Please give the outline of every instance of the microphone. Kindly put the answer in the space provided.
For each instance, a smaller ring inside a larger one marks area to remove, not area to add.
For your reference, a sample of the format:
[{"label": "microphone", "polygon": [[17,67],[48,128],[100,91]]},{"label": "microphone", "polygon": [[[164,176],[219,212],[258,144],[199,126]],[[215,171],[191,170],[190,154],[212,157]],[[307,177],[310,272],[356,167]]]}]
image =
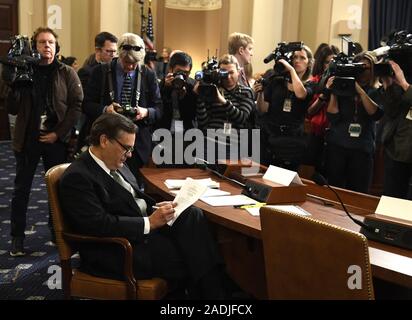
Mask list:
[{"label": "microphone", "polygon": [[267,64],[272,61],[275,57],[275,52],[270,53],[264,60],[264,63]]},{"label": "microphone", "polygon": [[[209,162],[203,159],[197,158],[195,158],[195,165],[200,168],[207,171],[211,172],[216,175],[220,178],[227,181],[231,182],[239,186],[243,189],[249,192],[249,188],[244,184],[234,179],[227,177],[215,170],[209,167],[209,165],[212,165]],[[198,163],[199,160],[202,163]]]},{"label": "microphone", "polygon": [[344,211],[349,218],[356,224],[369,231],[370,232],[374,233],[378,233],[379,231],[372,227],[353,217],[349,212],[341,199],[339,195],[329,184],[325,178],[320,173],[316,172],[312,175],[312,181],[314,181],[317,185],[321,186],[325,186],[329,188],[336,196],[340,203]]}]

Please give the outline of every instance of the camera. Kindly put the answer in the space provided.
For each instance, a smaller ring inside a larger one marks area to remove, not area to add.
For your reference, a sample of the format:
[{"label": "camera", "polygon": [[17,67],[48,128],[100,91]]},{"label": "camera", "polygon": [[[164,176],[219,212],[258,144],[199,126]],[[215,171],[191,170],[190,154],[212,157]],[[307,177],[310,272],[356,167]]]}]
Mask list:
[{"label": "camera", "polygon": [[393,72],[392,68],[388,62],[390,60],[392,60],[398,64],[403,71],[406,77],[412,77],[412,35],[406,31],[399,31],[392,33],[383,43],[387,45],[372,51],[378,59],[380,57],[380,63],[376,64],[374,68],[374,74],[379,77],[393,76]]},{"label": "camera", "polygon": [[116,112],[132,120],[135,120],[139,112],[137,107],[132,107],[129,105],[125,105],[127,106],[117,106],[115,109]]},{"label": "camera", "polygon": [[173,89],[178,90],[183,90],[183,88],[185,88],[187,83],[186,80],[187,80],[187,76],[185,72],[181,71],[178,71],[173,74],[174,79],[172,81],[172,85]]},{"label": "camera", "polygon": [[17,35],[11,38],[11,46],[6,57],[0,57],[0,63],[10,67],[14,67],[16,71],[15,77],[11,79],[13,86],[26,86],[32,84],[33,80],[33,66],[39,63],[41,59],[40,53],[33,52],[28,37],[20,35]]},{"label": "camera", "polygon": [[274,65],[275,76],[286,76],[287,73],[283,64],[277,62],[282,59],[286,61],[292,65],[292,59],[294,51],[302,51],[304,44],[303,42],[293,42],[285,43],[287,42],[282,42],[278,44],[277,48],[264,59],[264,63],[267,64],[273,60],[275,60],[275,67]]},{"label": "camera", "polygon": [[200,82],[199,87],[199,94],[201,98],[205,101],[209,103],[213,103],[217,101],[217,92],[216,88],[221,86],[222,80],[228,79],[229,73],[225,70],[219,69],[219,65],[216,57],[211,57],[213,58],[204,63],[202,71],[196,72],[195,79]]},{"label": "camera", "polygon": [[342,37],[342,52],[337,55],[332,61],[322,78],[320,86],[324,88],[327,81],[330,77],[334,76],[335,78],[333,85],[331,88],[332,93],[338,96],[354,96],[356,93],[356,78],[366,70],[366,65],[362,63],[355,63],[354,59],[356,47],[351,40],[345,37]]}]

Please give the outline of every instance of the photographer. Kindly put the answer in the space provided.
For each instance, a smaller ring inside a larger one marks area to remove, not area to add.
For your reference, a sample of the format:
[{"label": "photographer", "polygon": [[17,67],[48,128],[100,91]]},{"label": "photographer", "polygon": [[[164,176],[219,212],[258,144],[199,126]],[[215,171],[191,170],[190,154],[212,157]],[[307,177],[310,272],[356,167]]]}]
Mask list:
[{"label": "photographer", "polygon": [[[70,133],[81,113],[81,105],[83,94],[80,80],[75,71],[70,67],[60,63],[55,57],[59,50],[57,39],[57,34],[49,28],[37,28],[32,38],[32,46],[41,56],[40,62],[33,67],[32,81],[26,82],[24,86],[20,85],[14,78],[15,69],[8,66],[4,66],[2,77],[5,81],[9,80],[12,89],[7,99],[8,110],[10,114],[17,115],[13,143],[13,148],[16,160],[16,173],[14,189],[11,205],[11,231],[12,241],[10,255],[15,256],[21,256],[25,255],[23,243],[25,235],[27,207],[33,178],[41,156],[43,160],[45,171],[56,165],[66,162],[67,148],[66,143],[70,137]],[[55,238],[51,218],[49,213],[49,225],[52,235],[52,242]]]},{"label": "photographer", "polygon": [[314,95],[307,112],[307,118],[310,124],[310,133],[308,143],[307,153],[305,157],[305,164],[313,165],[316,171],[324,174],[324,137],[329,126],[329,122],[327,118],[326,112],[328,104],[328,98],[325,93],[322,92],[321,80],[324,73],[328,68],[330,63],[339,52],[338,47],[326,45],[318,51],[318,56],[315,61],[311,78],[310,78],[309,82],[313,89]]},{"label": "photographer", "polygon": [[[353,63],[363,63],[363,72],[356,76],[355,79],[356,96],[351,96],[347,95],[343,96],[338,96],[332,92],[330,98],[327,110],[327,115],[330,122],[330,129],[326,136],[327,145],[326,168],[329,183],[334,186],[364,193],[368,192],[371,181],[374,157],[375,145],[375,122],[382,118],[383,112],[376,102],[380,102],[377,87],[377,80],[373,73],[374,59],[368,52],[355,56]],[[331,89],[336,81],[336,77],[332,77],[327,80],[326,88]]]},{"label": "photographer", "polygon": [[384,195],[404,199],[412,200],[412,196],[410,188],[412,174],[412,88],[403,71],[397,63],[390,61],[390,64],[394,73],[394,77],[387,77],[383,78],[383,104],[385,112],[383,133],[382,138],[385,149]]},{"label": "photographer", "polygon": [[[218,61],[218,67],[222,75],[225,74],[219,86],[210,85],[216,94],[215,102],[209,101],[210,97],[203,97],[201,93],[197,105],[197,117],[199,128],[206,134],[208,129],[222,129],[226,143],[223,147],[226,148],[226,157],[230,156],[231,145],[239,144],[239,135],[235,131],[239,129],[248,129],[251,114],[255,104],[254,99],[254,94],[251,88],[238,84],[240,67],[236,58],[232,55],[226,54]],[[195,87],[197,93],[201,92],[201,84],[197,83]],[[205,141],[205,149],[207,146],[207,141]],[[234,155],[237,160],[239,155]],[[212,151],[207,150],[206,154]]]},{"label": "photographer", "polygon": [[175,52],[172,56],[169,62],[168,69],[168,73],[164,79],[160,82],[160,88],[163,104],[163,115],[159,123],[159,127],[171,130],[172,133],[179,131],[185,131],[194,127],[194,123],[196,114],[196,106],[197,96],[193,91],[195,80],[189,77],[192,67],[192,59],[187,53],[181,52]]},{"label": "photographer", "polygon": [[132,119],[138,125],[138,132],[132,157],[128,160],[128,164],[134,174],[139,178],[138,174],[139,168],[148,163],[152,149],[152,129],[161,116],[162,104],[159,88],[154,72],[143,65],[145,53],[145,48],[143,40],[137,35],[130,33],[125,33],[119,40],[119,58],[114,58],[111,63],[99,65],[93,69],[87,88],[83,105],[83,110],[87,117],[88,126],[104,112],[115,113],[120,113]]},{"label": "photographer", "polygon": [[262,153],[261,158],[263,164],[268,165],[273,164],[290,170],[297,171],[302,160],[306,145],[303,128],[305,115],[312,97],[312,89],[306,82],[310,76],[313,63],[313,56],[311,51],[307,46],[303,46],[302,50],[293,52],[291,63],[283,59],[276,61],[275,69],[280,69],[279,64],[283,65],[284,73],[280,74],[276,71],[272,70],[271,75],[263,81],[258,81],[254,86],[254,90],[257,94],[257,108],[259,112],[264,114],[261,118],[261,139]]}]

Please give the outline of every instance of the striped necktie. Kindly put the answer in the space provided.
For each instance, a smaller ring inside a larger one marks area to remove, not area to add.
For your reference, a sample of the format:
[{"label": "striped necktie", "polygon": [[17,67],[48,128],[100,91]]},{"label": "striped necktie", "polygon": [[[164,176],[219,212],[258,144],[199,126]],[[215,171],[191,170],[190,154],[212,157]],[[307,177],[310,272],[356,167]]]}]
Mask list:
[{"label": "striped necktie", "polygon": [[124,75],[124,79],[123,84],[121,95],[121,106],[126,107],[124,106],[128,106],[131,107],[132,91],[132,78],[129,73],[125,73]]},{"label": "striped necktie", "polygon": [[132,186],[115,170],[110,170],[110,174],[117,183],[118,183],[129,192],[133,195],[134,199],[140,210],[143,216],[147,216],[147,204],[145,200],[136,197],[136,194]]}]

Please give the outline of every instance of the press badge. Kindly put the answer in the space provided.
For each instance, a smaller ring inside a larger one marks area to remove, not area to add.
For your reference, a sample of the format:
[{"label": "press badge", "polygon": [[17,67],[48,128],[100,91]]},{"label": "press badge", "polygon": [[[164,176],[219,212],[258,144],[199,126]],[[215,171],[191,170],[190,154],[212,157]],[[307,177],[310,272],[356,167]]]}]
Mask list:
[{"label": "press badge", "polygon": [[292,103],[291,99],[285,99],[283,107],[283,111],[286,112],[290,113],[292,110]]},{"label": "press badge", "polygon": [[361,134],[362,130],[362,126],[361,125],[356,123],[351,123],[353,124],[350,124],[348,132],[349,132],[350,136],[350,137],[355,138],[359,138]]},{"label": "press badge", "polygon": [[232,125],[231,123],[224,123],[224,126],[223,131],[225,135],[231,135]]},{"label": "press badge", "polygon": [[412,107],[411,107],[406,117],[407,120],[411,120],[412,122]]}]

